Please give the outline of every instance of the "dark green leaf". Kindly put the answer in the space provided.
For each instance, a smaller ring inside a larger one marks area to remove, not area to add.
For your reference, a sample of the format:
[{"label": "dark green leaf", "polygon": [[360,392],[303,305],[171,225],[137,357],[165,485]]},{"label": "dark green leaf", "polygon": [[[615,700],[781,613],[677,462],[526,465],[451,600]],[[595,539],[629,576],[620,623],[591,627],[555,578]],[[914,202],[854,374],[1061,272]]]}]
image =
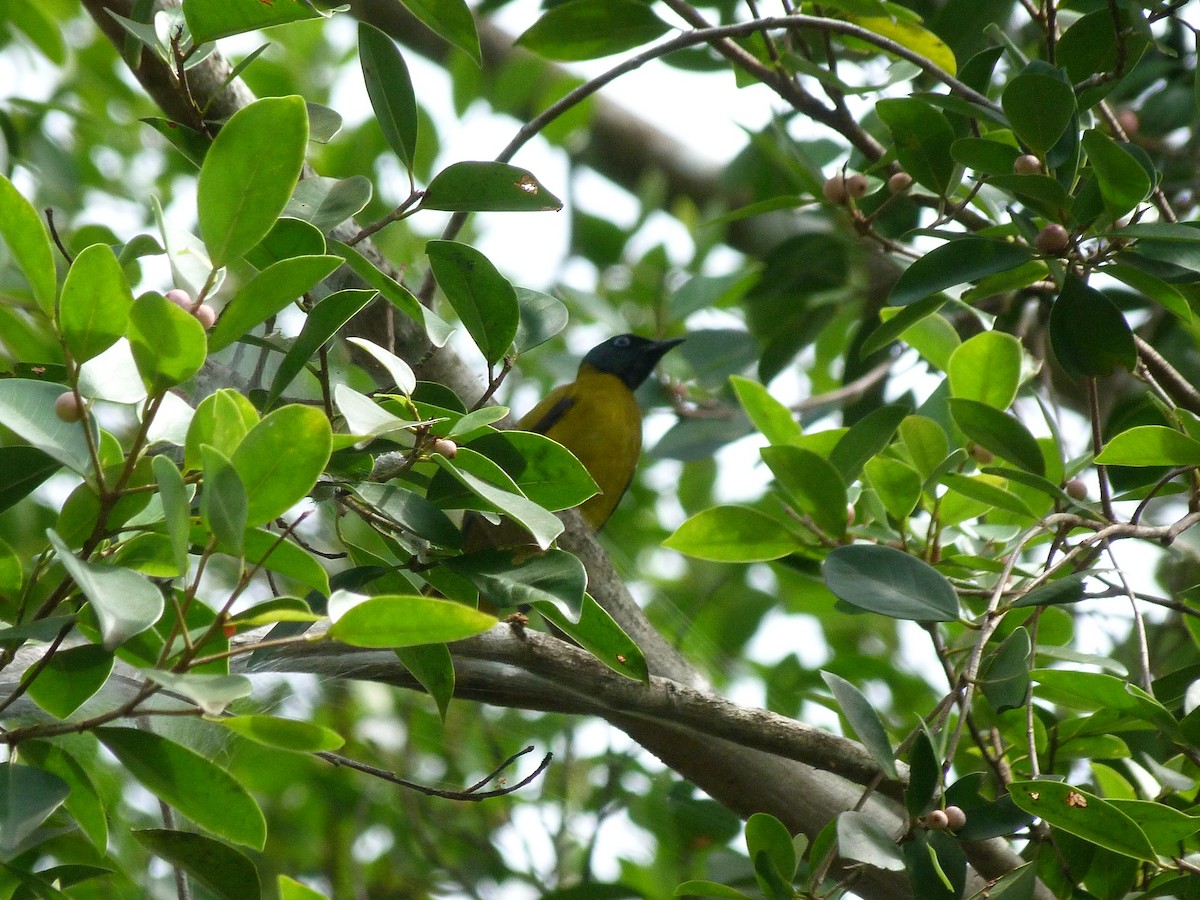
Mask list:
[{"label": "dark green leaf", "polygon": [[1076,276],[1067,275],[1063,288],[1051,309],[1049,328],[1053,350],[1064,371],[1073,379],[1107,376],[1119,368],[1132,371],[1137,361],[1137,352],[1132,332],[1122,313],[1107,296],[1086,284]]},{"label": "dark green leaf", "polygon": [[490,365],[496,365],[510,349],[519,323],[519,309],[514,288],[483,254],[468,245],[449,241],[430,241],[426,248],[435,278],[446,297]]},{"label": "dark green leaf", "polygon": [[587,584],[586,572],[578,558],[565,551],[553,549],[543,554],[527,558],[502,550],[485,550],[445,560],[445,567],[467,579],[494,605],[500,609],[513,608],[540,601],[558,606],[574,615],[580,610]]},{"label": "dark green leaf", "polygon": [[327,296],[309,311],[299,335],[294,341],[277,369],[263,406],[269,408],[324,345],[355,315],[379,294],[373,290],[346,289]]},{"label": "dark green leaf", "polygon": [[28,682],[28,694],[38,705],[59,719],[65,719],[103,687],[112,670],[114,659],[112,652],[93,644],[84,645],[57,650],[46,662],[33,681]]},{"label": "dark green leaf", "polygon": [[0,848],[8,858],[54,811],[68,796],[70,787],[63,779],[48,771],[8,761],[0,764]]},{"label": "dark green leaf", "polygon": [[462,545],[462,534],[451,520],[435,505],[423,496],[393,484],[362,483],[354,488],[356,494],[375,509],[418,537],[440,546],[455,549]]},{"label": "dark green leaf", "polygon": [[45,452],[36,447],[16,445],[17,446],[0,447],[0,511],[8,509],[33,491],[61,467],[61,463]]},{"label": "dark green leaf", "polygon": [[80,252],[72,263],[59,300],[59,317],[63,338],[77,363],[83,363],[107,349],[124,335],[133,299],[131,288],[111,248],[106,244],[92,244]]},{"label": "dark green leaf", "polygon": [[434,32],[453,45],[467,53],[477,64],[481,64],[481,53],[479,40],[471,11],[465,0],[402,0],[404,6]]},{"label": "dark green leaf", "polygon": [[809,514],[818,525],[832,535],[837,536],[844,534],[848,520],[846,487],[841,475],[831,463],[813,452],[794,446],[782,445],[760,448],[760,454],[774,475],[777,483],[791,504],[801,511]]},{"label": "dark green leaf", "polygon": [[527,170],[504,163],[463,161],[453,163],[435,175],[426,190],[421,206],[425,209],[459,212],[484,211],[556,211],[562,209],[562,201],[551,193]]},{"label": "dark green leaf", "polygon": [[909,774],[909,784],[905,791],[905,805],[910,815],[919,816],[929,811],[936,795],[942,778],[941,765],[933,748],[928,732],[922,727],[916,734],[908,754]]},{"label": "dark green leaf", "polygon": [[951,154],[951,146],[955,139],[953,128],[944,114],[924,101],[913,98],[892,98],[879,101],[875,111],[891,131],[898,161],[917,183],[941,196],[948,196],[956,181],[957,165]]},{"label": "dark green leaf", "polygon": [[546,342],[561,332],[568,325],[569,315],[566,305],[551,295],[525,288],[516,287],[520,318],[514,342],[518,354],[524,353]]},{"label": "dark green leaf", "polygon": [[224,716],[219,720],[222,725],[249,739],[266,746],[296,752],[307,753],[338,750],[345,742],[336,732],[313,723],[267,715]]},{"label": "dark green leaf", "polygon": [[1043,72],[1026,70],[1010,80],[1001,97],[1001,104],[1015,133],[1038,157],[1043,157],[1065,132],[1075,112],[1075,98],[1071,87],[1058,77]]},{"label": "dark green leaf", "polygon": [[1084,599],[1086,595],[1084,586],[1085,576],[1079,575],[1070,575],[1045,584],[1023,595],[1012,604],[1014,608],[1033,606],[1044,606],[1071,603]]},{"label": "dark green leaf", "polygon": [[1017,781],[1009,785],[1009,794],[1018,807],[1031,815],[1037,816],[1052,826],[1119,854],[1155,863],[1157,856],[1154,847],[1133,819],[1102,798],[1062,782],[1045,780]]},{"label": "dark green leaf", "polygon": [[359,213],[371,200],[373,189],[370,180],[363,176],[358,175],[343,179],[314,176],[301,179],[281,215],[311,224],[322,233],[327,232]]},{"label": "dark green leaf", "polygon": [[878,495],[889,515],[902,521],[912,513],[920,499],[923,485],[921,474],[904,462],[884,456],[877,456],[864,463],[864,474]]},{"label": "dark green leaf", "polygon": [[1115,435],[1096,458],[1097,463],[1108,465],[1141,466],[1191,466],[1200,465],[1200,442],[1173,428],[1154,425],[1132,427]]},{"label": "dark green leaf", "polygon": [[614,671],[624,676],[644,683],[650,678],[647,662],[641,650],[607,611],[600,606],[590,595],[585,593],[577,622],[573,621],[556,605],[543,601],[536,601],[533,606],[543,617],[554,624],[574,641]]},{"label": "dark green leaf", "polygon": [[1033,259],[1031,251],[1022,245],[978,237],[965,237],[947,243],[927,253],[903,272],[893,289],[888,301],[892,306],[903,306],[929,297],[947,288],[1020,266]]},{"label": "dark green leaf", "polygon": [[911,412],[903,405],[893,404],[876,409],[855,423],[837,442],[830,454],[829,461],[840,473],[847,484],[858,478],[865,462],[883,450],[891,441],[902,420]]},{"label": "dark green leaf", "polygon": [[955,422],[968,438],[995,454],[1039,476],[1045,476],[1045,460],[1036,439],[1018,419],[988,404],[975,400],[960,398],[950,398],[948,404]]},{"label": "dark green leaf", "polygon": [[260,525],[280,515],[302,499],[313,487],[329,459],[332,449],[331,427],[325,415],[317,408],[294,404],[276,409],[251,429],[232,455],[231,462],[241,479],[249,499],[247,526]]},{"label": "dark green leaf", "polygon": [[968,137],[956,140],[951,146],[951,153],[956,162],[985,175],[1009,175],[1013,173],[1013,164],[1021,154],[1020,149],[1012,144],[985,138]]},{"label": "dark green leaf", "polygon": [[257,868],[245,854],[223,843],[196,833],[161,829],[133,830],[131,835],[147,850],[187,873],[219,897],[231,900],[248,900],[261,896],[261,885]]},{"label": "dark green leaf", "polygon": [[925,562],[894,548],[868,544],[840,546],[829,553],[824,566],[825,583],[835,595],[853,606],[896,618],[918,621],[954,621],[959,615],[958,599],[953,587],[943,576]]},{"label": "dark green leaf", "polygon": [[896,778],[895,755],[879,715],[864,695],[855,685],[833,673],[822,670],[821,676],[833,694],[855,734],[884,773],[890,778]]},{"label": "dark green leaf", "polygon": [[1097,179],[1107,215],[1114,220],[1135,208],[1148,194],[1152,186],[1148,175],[1135,158],[1109,137],[1097,129],[1089,129],[1083,133],[1082,145]]},{"label": "dark green leaf", "polygon": [[1027,700],[1030,684],[1029,673],[1032,661],[1032,645],[1029,633],[1024,627],[1018,627],[1006,638],[988,659],[981,673],[981,687],[985,696],[997,713],[1024,706]]},{"label": "dark green leaf", "polygon": [[[745,825],[745,840],[750,857],[755,861],[756,874],[761,872],[761,862],[771,869],[769,877],[771,883],[785,885],[791,882],[797,868],[798,860],[791,834],[781,821],[770,814],[759,812],[750,816]],[[764,875],[759,874],[760,884]]]},{"label": "dark green leaf", "polygon": [[248,502],[246,488],[230,460],[210,445],[203,445],[201,449],[203,464],[203,486],[200,505],[201,520],[215,539],[224,547],[224,551],[240,558],[243,550],[243,537],[247,526]]},{"label": "dark green leaf", "polygon": [[400,159],[411,176],[417,148],[418,122],[416,99],[410,75],[402,55],[389,36],[369,24],[360,22],[358,40],[359,57],[371,105],[384,136],[392,150]]},{"label": "dark green leaf", "polygon": [[859,861],[887,871],[904,871],[905,860],[895,840],[877,820],[865,812],[847,811],[837,817],[837,843],[839,855],[845,858]]},{"label": "dark green leaf", "polygon": [[436,643],[403,647],[393,649],[400,661],[434,700],[441,716],[444,721],[450,701],[453,697],[456,679],[452,657],[446,643]]},{"label": "dark green leaf", "polygon": [[266,839],[266,825],[262,813],[245,788],[226,771],[193,751],[152,732],[126,727],[102,727],[95,730],[96,736],[117,758],[129,773],[153,794],[205,829],[225,839],[261,850]]},{"label": "dark green leaf", "polygon": [[521,494],[497,486],[438,455],[434,460],[442,469],[448,472],[472,493],[480,497],[493,507],[518,523],[526,529],[540,548],[545,550],[563,530],[562,522],[550,512]]},{"label": "dark green leaf", "polygon": [[39,214],[4,175],[0,172],[0,235],[28,282],[37,305],[46,316],[53,316],[56,297],[56,276],[53,253],[49,237]]},{"label": "dark green leaf", "polygon": [[517,38],[517,45],[547,58],[560,61],[571,61],[593,59],[618,53],[650,42],[668,32],[669,26],[655,15],[646,3],[635,0],[570,0],[549,10],[536,23]]},{"label": "dark green leaf", "polygon": [[182,5],[192,39],[197,44],[205,43],[222,38],[296,21],[321,17],[323,14],[308,3],[289,3],[279,4],[210,2],[212,0],[185,0]]}]

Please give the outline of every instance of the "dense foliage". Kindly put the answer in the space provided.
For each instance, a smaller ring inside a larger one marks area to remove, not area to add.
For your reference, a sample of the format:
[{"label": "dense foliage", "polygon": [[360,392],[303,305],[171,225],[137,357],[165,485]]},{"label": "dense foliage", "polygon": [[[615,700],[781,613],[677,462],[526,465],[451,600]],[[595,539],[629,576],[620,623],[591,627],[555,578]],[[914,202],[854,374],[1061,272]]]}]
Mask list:
[{"label": "dense foliage", "polygon": [[[1197,23],[1188,4],[1163,0],[712,0],[544,0],[357,0],[341,7],[280,0],[53,0],[0,6],[0,63],[21,74],[0,107],[0,738],[0,897],[529,896],[1003,897],[1200,897],[1200,565],[1192,528],[1200,519],[1200,229],[1196,228]],[[596,490],[586,470],[553,440],[506,427],[507,413],[571,374],[582,349],[619,331],[687,339],[640,394],[659,439],[599,542],[571,510]],[[720,167],[696,158],[708,121],[672,137],[604,98],[603,87],[631,73],[673,74],[696,93],[735,82],[765,123]],[[465,551],[458,524],[463,511],[520,522],[537,549]],[[521,223],[549,218],[566,249],[554,284],[516,285],[546,250]],[[485,105],[512,140],[494,151],[456,133]],[[449,103],[428,81],[431,61],[451,86]],[[601,212],[620,189],[629,219]],[[548,173],[524,158],[566,162]]]}]

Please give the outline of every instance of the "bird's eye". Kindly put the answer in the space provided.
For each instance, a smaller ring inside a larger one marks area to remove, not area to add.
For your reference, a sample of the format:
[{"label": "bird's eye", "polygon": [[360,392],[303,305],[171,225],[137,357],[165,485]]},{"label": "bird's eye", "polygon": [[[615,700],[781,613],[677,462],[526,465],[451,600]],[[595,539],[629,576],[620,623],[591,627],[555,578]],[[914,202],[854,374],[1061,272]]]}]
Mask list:
[{"label": "bird's eye", "polygon": [[628,336],[624,335],[616,337],[612,340],[612,345],[617,348],[624,348],[629,346],[631,342]]}]

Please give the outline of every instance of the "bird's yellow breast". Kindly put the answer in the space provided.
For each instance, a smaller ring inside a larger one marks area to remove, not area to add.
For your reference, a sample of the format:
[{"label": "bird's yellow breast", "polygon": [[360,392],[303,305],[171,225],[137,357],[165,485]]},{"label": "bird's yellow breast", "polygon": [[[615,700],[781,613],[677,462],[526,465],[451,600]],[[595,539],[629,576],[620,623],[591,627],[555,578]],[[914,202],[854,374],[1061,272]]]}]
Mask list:
[{"label": "bird's yellow breast", "polygon": [[593,529],[599,529],[612,513],[632,479],[642,446],[642,428],[641,413],[633,394],[618,377],[583,366],[574,382],[557,388],[518,423],[520,428],[545,434],[571,451],[588,470],[601,492],[581,505],[580,512]]}]

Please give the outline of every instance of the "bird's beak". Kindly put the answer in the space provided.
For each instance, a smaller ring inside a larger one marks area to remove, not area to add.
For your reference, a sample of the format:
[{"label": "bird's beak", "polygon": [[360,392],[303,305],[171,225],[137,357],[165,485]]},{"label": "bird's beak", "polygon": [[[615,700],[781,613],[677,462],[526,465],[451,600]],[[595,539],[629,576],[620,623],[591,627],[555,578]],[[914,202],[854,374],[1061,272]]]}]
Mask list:
[{"label": "bird's beak", "polygon": [[656,361],[660,359],[668,352],[675,347],[684,342],[685,338],[672,338],[654,342],[645,348],[645,353]]}]

